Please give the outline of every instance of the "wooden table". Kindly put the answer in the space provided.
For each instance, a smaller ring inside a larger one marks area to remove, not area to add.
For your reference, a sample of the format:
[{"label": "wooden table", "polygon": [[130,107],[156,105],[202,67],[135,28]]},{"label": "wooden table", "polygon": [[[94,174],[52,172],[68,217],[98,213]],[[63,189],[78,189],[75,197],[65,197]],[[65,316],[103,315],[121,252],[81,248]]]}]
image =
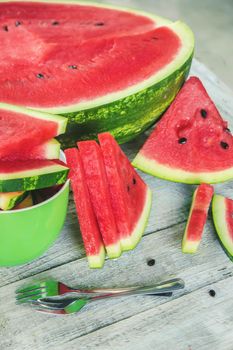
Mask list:
[{"label": "wooden table", "polygon": [[[194,255],[183,255],[181,251],[181,241],[189,209],[194,186],[172,183],[141,174],[153,191],[153,204],[149,223],[142,241],[134,251],[125,253],[116,261],[107,260],[102,270],[92,270],[88,269],[72,200],[70,202],[67,219],[63,232],[56,243],[44,256],[29,264],[17,267],[0,269],[0,350],[43,350],[47,349],[68,350],[122,349],[127,350],[168,350],[204,350],[208,349],[221,350],[233,350],[233,264],[226,256],[216,238],[210,216],[206,226],[204,236],[198,253]],[[99,301],[87,306],[78,314],[60,317],[36,313],[29,307],[15,306],[14,293],[16,288],[35,279],[56,278],[72,285],[89,286],[121,286],[149,284],[172,276],[177,276],[185,279],[186,287],[184,291],[175,293],[172,298],[144,297],[133,297]],[[225,118],[230,120],[230,128],[233,124],[230,118],[233,114],[233,94],[221,81],[203,65],[194,60],[191,74],[199,75]],[[130,157],[134,156],[147,135],[143,135],[124,147]],[[216,192],[233,198],[232,183],[215,185]],[[156,262],[154,266],[147,266],[147,258],[154,258]],[[216,291],[215,298],[209,295],[210,288]]]}]

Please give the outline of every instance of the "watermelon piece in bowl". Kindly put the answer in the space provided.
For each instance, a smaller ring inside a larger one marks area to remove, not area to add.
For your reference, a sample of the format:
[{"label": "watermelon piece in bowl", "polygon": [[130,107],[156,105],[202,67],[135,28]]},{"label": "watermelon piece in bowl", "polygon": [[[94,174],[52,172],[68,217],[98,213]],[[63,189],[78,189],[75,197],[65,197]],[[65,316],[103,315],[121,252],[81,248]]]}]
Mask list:
[{"label": "watermelon piece in bowl", "polygon": [[[67,145],[78,140],[96,137],[98,132],[109,131],[121,142],[131,139],[147,128],[169,105],[176,95],[185,80],[191,64],[194,46],[194,39],[190,28],[180,21],[174,22],[152,14],[103,4],[73,1],[39,1],[14,2],[0,1],[0,13],[5,13],[1,25],[9,30],[0,30],[0,59],[2,66],[0,73],[1,101],[16,105],[23,105],[33,109],[66,116],[69,120],[68,131],[70,136],[64,135]],[[21,25],[15,26],[16,21]]]},{"label": "watermelon piece in bowl", "polygon": [[120,237],[118,233],[112,206],[109,190],[109,186],[105,170],[104,162],[101,150],[98,144],[94,141],[88,141],[77,142],[80,153],[85,174],[85,177],[94,211],[96,216],[107,254],[111,258],[118,258],[121,254]]},{"label": "watermelon piece in bowl", "polygon": [[75,148],[65,150],[65,152],[67,163],[70,169],[69,176],[71,181],[71,185],[73,192],[73,197],[75,202],[79,224],[90,269],[91,268],[100,268],[103,266],[105,258],[105,251],[104,246],[99,228],[93,208],[90,197],[85,177],[85,174],[81,158],[79,151]]},{"label": "watermelon piece in bowl", "polygon": [[110,194],[112,207],[118,230],[120,236],[121,246],[123,250],[131,250],[138,244],[145,229],[151,209],[152,194],[149,188],[132,166],[130,162],[119,146],[116,141],[110,133],[103,133],[98,135],[101,148],[103,155]]},{"label": "watermelon piece in bowl", "polygon": [[226,181],[233,178],[233,137],[228,127],[227,122],[222,119],[214,103],[208,95],[201,81],[196,77],[191,77],[184,85],[176,98],[157,125],[133,161],[134,166],[143,171],[150,174],[167,180],[191,184],[208,183],[216,183]]},{"label": "watermelon piece in bowl", "polygon": [[28,159],[32,159],[33,152],[38,153],[38,150],[33,151],[33,147],[36,147],[50,141],[50,145],[42,146],[39,147],[39,151],[46,151],[46,147],[51,147],[51,142],[54,144],[56,143],[50,139],[65,132],[67,121],[64,117],[39,112],[30,110],[20,107],[0,103],[0,159],[17,159],[17,154],[20,158]]},{"label": "watermelon piece in bowl", "polygon": [[197,250],[202,238],[205,223],[207,219],[208,211],[214,192],[213,186],[206,184],[202,184],[198,186],[193,195],[192,203],[182,242],[182,253],[195,253]]},{"label": "watermelon piece in bowl", "polygon": [[3,210],[9,210],[13,208],[19,203],[25,199],[26,196],[27,198],[28,193],[24,191],[19,191],[21,192],[12,192],[0,193],[0,209]]}]

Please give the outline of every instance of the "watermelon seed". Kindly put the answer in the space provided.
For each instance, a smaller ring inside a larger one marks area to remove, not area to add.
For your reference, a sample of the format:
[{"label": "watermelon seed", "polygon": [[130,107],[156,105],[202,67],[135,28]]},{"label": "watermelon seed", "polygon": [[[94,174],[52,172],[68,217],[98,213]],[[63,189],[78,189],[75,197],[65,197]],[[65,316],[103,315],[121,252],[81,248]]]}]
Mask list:
[{"label": "watermelon seed", "polygon": [[39,74],[38,72],[37,77],[40,79],[44,78],[44,75],[40,73]]},{"label": "watermelon seed", "polygon": [[215,297],[216,293],[215,290],[211,289],[210,291],[209,289],[209,294],[211,297]]},{"label": "watermelon seed", "polygon": [[59,22],[58,21],[54,21],[53,23],[52,21],[52,25],[57,26],[55,25],[59,25]]},{"label": "watermelon seed", "polygon": [[204,118],[208,117],[207,116],[207,111],[205,109],[201,109],[200,113],[201,111],[201,116]]},{"label": "watermelon seed", "polygon": [[6,24],[4,27],[3,25],[3,30],[7,32],[9,31],[8,28],[8,26]]},{"label": "watermelon seed", "polygon": [[127,186],[127,190],[129,193],[130,189],[130,186],[128,184]]},{"label": "watermelon seed", "polygon": [[15,24],[16,28],[17,27],[22,24],[21,23],[20,21],[16,21]]},{"label": "watermelon seed", "polygon": [[187,141],[187,139],[183,137],[184,138],[181,138],[178,140],[179,144],[185,144]]},{"label": "watermelon seed", "polygon": [[135,186],[136,182],[136,179],[134,177],[133,179],[133,183]]},{"label": "watermelon seed", "polygon": [[223,130],[229,133],[231,133],[231,130],[228,128],[226,128]]},{"label": "watermelon seed", "polygon": [[152,37],[152,40],[158,40],[158,38],[156,37]]},{"label": "watermelon seed", "polygon": [[224,149],[228,149],[229,147],[228,143],[227,143],[223,141],[220,142],[222,148]]},{"label": "watermelon seed", "polygon": [[73,69],[77,69],[77,66],[75,65],[69,65],[68,68]]},{"label": "watermelon seed", "polygon": [[103,26],[104,24],[104,22],[99,22],[95,23],[95,26]]},{"label": "watermelon seed", "polygon": [[154,266],[155,264],[155,259],[148,259],[147,264],[149,266]]}]

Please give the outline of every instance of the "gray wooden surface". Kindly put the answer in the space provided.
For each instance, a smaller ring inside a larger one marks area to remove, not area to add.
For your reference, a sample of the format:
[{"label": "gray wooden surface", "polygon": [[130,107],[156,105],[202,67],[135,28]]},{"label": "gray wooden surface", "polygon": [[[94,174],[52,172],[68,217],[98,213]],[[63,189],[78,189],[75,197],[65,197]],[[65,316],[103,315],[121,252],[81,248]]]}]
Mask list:
[{"label": "gray wooden surface", "polygon": [[[142,241],[134,251],[125,253],[116,261],[107,260],[102,270],[88,270],[73,204],[71,200],[65,227],[60,237],[44,256],[29,264],[17,267],[0,269],[0,350],[45,350],[49,349],[64,350],[124,349],[163,350],[208,350],[233,350],[233,265],[222,250],[217,240],[210,216],[206,226],[204,236],[198,253],[192,256],[181,254],[181,240],[187,217],[194,186],[171,183],[141,174],[153,191],[153,204],[149,223]],[[59,279],[72,285],[89,286],[122,286],[140,284],[148,284],[172,276],[177,276],[185,279],[186,287],[184,291],[175,293],[172,298],[136,297],[99,301],[84,308],[79,314],[59,317],[35,313],[29,307],[16,306],[14,300],[14,292],[17,287],[35,280],[51,277]],[[233,127],[233,121],[229,120],[233,113],[233,95],[227,87],[203,65],[194,60],[191,73],[200,77],[225,118],[230,121],[230,127]],[[145,139],[148,132],[122,148],[132,158]],[[233,198],[233,183],[215,185],[216,192]],[[154,266],[147,266],[147,258],[153,258],[157,261]],[[216,291],[216,297],[211,297],[208,292],[211,288]]]}]

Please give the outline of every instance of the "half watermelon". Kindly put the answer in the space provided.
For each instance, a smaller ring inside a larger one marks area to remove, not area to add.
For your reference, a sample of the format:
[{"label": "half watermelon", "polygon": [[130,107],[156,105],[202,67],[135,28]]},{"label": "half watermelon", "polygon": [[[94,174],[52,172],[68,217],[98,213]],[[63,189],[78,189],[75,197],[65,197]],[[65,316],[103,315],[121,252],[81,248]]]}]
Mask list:
[{"label": "half watermelon", "polygon": [[108,182],[111,199],[112,207],[121,241],[122,250],[129,250],[134,248],[141,238],[146,226],[151,207],[151,192],[149,188],[133,168],[128,159],[112,136],[108,133],[103,133],[98,136],[103,155]]},{"label": "half watermelon", "polygon": [[21,105],[51,113],[67,116],[69,120],[68,135],[65,136],[67,143],[83,138],[91,138],[99,132],[108,130],[121,142],[131,139],[144,130],[167,108],[181,87],[190,68],[194,46],[194,39],[191,30],[182,22],[175,22],[147,13],[94,3],[61,0],[12,2],[7,0],[0,2],[0,13],[4,13],[0,20],[1,27],[0,36],[0,100],[10,104]]},{"label": "half watermelon", "polygon": [[164,115],[151,134],[134,160],[133,165],[143,171],[153,175],[167,180],[192,184],[205,183],[215,183],[229,180],[233,178],[233,138],[226,122],[221,117],[215,105],[208,95],[200,80],[196,77],[191,77],[185,84],[175,100]]},{"label": "half watermelon", "polygon": [[191,207],[188,220],[183,238],[182,245],[182,253],[195,253],[197,250],[201,240],[203,234],[204,226],[206,222],[209,208],[214,191],[214,188],[210,185],[206,184],[202,184],[197,187],[194,193]]},{"label": "half watermelon", "polygon": [[221,243],[224,250],[232,261],[233,261],[233,199],[226,198],[220,195],[215,195],[213,199],[212,208],[213,217],[214,223],[218,237]]},{"label": "half watermelon", "polygon": [[[32,158],[33,153],[38,153],[38,149],[33,151],[33,147],[36,147],[48,141],[52,138],[64,132],[65,132],[67,122],[66,118],[62,117],[25,109],[21,107],[17,107],[1,103],[0,104],[0,159],[16,159],[16,156],[22,154],[21,158],[28,159]],[[42,148],[46,147],[48,151],[48,144],[45,146],[40,146],[39,151],[48,152]],[[55,141],[50,141],[54,144]],[[51,142],[49,146],[51,148]]]},{"label": "half watermelon", "polygon": [[105,248],[109,257],[112,258],[118,258],[121,254],[121,249],[120,240],[115,220],[111,203],[111,199],[109,191],[109,187],[105,171],[104,161],[100,147],[95,141],[83,141],[78,143],[78,146],[80,153],[85,174],[85,176],[91,200],[103,240]]},{"label": "half watermelon", "polygon": [[87,186],[83,167],[81,158],[79,152],[76,148],[64,150],[65,152],[67,163],[70,169],[69,177],[71,181],[72,190],[77,212],[80,228],[87,256],[88,261],[90,268],[100,268],[103,266],[105,257],[105,251],[102,239],[92,205]]}]

